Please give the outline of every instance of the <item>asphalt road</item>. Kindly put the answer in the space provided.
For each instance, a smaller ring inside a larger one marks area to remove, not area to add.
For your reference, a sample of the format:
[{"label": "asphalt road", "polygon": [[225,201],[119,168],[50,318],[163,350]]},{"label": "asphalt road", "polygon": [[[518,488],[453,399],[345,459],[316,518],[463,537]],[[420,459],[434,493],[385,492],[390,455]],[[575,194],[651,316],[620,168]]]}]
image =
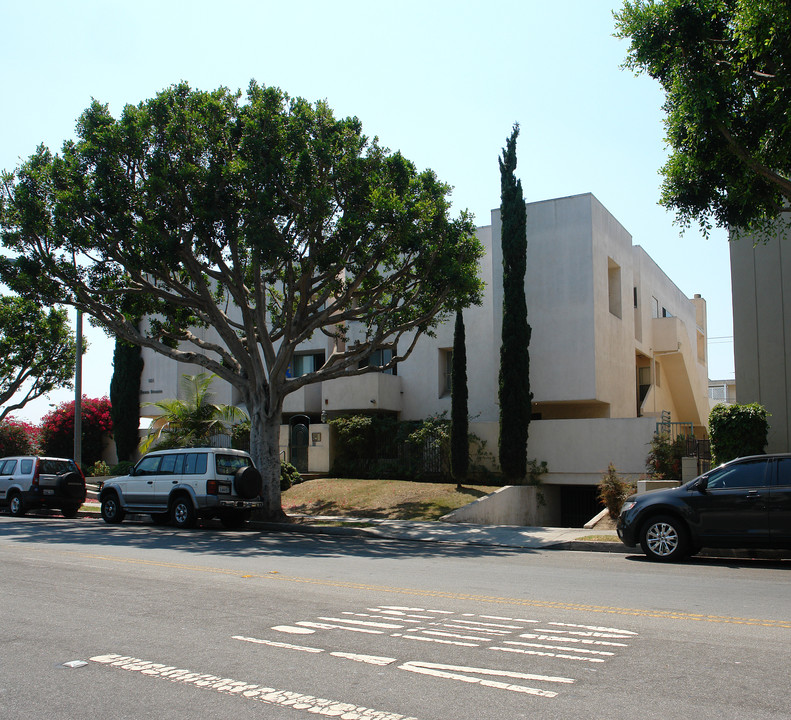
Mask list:
[{"label": "asphalt road", "polygon": [[698,559],[671,566],[653,564],[636,555],[547,550],[533,551],[340,537],[224,531],[214,527],[185,532],[136,522],[110,527],[98,520],[0,516],[0,718],[309,718],[455,720],[538,718],[673,718],[761,720],[791,717],[788,688],[791,632],[791,561]]}]

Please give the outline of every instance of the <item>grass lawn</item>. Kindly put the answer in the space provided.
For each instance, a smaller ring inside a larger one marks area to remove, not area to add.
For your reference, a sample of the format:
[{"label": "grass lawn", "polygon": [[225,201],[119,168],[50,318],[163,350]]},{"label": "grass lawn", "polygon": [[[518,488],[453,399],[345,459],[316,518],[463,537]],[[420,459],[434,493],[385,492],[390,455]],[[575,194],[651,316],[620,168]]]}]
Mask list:
[{"label": "grass lawn", "polygon": [[288,514],[327,515],[415,520],[436,520],[447,513],[494,491],[497,487],[466,485],[458,492],[455,484],[434,483],[391,480],[345,479],[327,478],[307,481],[294,486],[282,495],[283,510]]}]

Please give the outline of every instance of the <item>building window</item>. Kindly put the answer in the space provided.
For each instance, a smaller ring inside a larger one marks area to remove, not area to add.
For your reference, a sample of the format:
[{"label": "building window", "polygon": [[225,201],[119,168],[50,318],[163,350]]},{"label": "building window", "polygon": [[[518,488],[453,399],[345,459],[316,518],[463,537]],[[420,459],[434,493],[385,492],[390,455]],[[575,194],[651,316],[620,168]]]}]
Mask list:
[{"label": "building window", "polygon": [[645,367],[638,367],[638,374],[639,398],[638,404],[641,406],[649,391],[651,386],[651,369],[649,365]]},{"label": "building window", "polygon": [[[370,365],[381,366],[391,362],[393,355],[393,350],[388,348],[384,348],[373,351],[369,357],[361,361],[358,366],[360,368],[368,367]],[[381,371],[385,374],[394,375],[397,375],[395,367]]]},{"label": "building window", "polygon": [[610,258],[608,258],[608,281],[609,309],[610,313],[620,318],[622,317],[621,286],[621,268]]},{"label": "building window", "polygon": [[325,352],[315,352],[313,353],[299,353],[294,355],[292,362],[287,371],[287,377],[299,377],[314,372],[322,367],[325,362]]},{"label": "building window", "polygon": [[443,397],[450,396],[452,389],[452,373],[453,353],[453,349],[440,349],[439,353],[440,373],[440,379],[439,396]]},{"label": "building window", "polygon": [[659,302],[657,298],[652,296],[651,301],[651,306],[652,318],[660,318],[659,309]]}]

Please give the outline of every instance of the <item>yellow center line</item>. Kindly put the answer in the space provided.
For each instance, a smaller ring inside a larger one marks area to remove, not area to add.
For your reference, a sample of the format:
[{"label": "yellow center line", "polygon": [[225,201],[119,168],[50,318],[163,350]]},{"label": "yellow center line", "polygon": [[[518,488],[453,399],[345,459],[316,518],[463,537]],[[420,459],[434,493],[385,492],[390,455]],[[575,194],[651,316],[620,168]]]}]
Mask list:
[{"label": "yellow center line", "polygon": [[[760,626],[791,629],[791,620],[773,620],[692,613],[672,610],[642,609],[558,601],[550,601],[471,594],[438,590],[427,590],[324,579],[290,576],[274,570],[262,574],[230,569],[143,559],[121,557],[77,551],[59,550],[58,553],[87,559],[222,575],[244,579],[266,580],[322,586],[410,596],[459,600],[519,607],[530,607],[675,620]],[[37,552],[54,554],[51,548],[42,549],[28,548]]]}]

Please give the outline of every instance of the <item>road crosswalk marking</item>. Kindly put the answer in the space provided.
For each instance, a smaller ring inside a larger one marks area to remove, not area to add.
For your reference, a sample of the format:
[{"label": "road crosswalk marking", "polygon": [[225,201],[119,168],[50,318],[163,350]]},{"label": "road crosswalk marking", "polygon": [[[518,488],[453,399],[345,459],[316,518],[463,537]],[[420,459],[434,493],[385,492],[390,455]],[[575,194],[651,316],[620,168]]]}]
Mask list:
[{"label": "road crosswalk marking", "polygon": [[418,720],[396,713],[378,710],[335,700],[315,697],[287,690],[273,688],[208,674],[199,673],[177,667],[117,654],[106,654],[90,658],[91,662],[133,672],[137,672],[144,676],[164,678],[174,682],[186,684],[249,700],[301,710],[314,714],[346,720]]}]

